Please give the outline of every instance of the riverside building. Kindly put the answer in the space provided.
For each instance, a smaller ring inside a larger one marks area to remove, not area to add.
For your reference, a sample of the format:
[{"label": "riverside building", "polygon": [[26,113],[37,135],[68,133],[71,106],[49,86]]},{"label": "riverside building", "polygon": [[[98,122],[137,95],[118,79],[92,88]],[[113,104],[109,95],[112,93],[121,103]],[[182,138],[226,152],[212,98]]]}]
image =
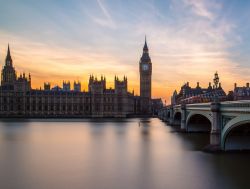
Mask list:
[{"label": "riverside building", "polygon": [[99,79],[90,74],[88,88],[87,92],[81,91],[81,82],[74,82],[72,89],[70,81],[63,81],[62,87],[58,86],[51,87],[51,83],[44,83],[43,89],[32,89],[32,79],[30,74],[26,75],[24,72],[18,76],[14,67],[9,46],[8,47],[7,54],[1,75],[0,100],[0,117],[21,117],[26,118],[39,117],[63,117],[77,117],[81,118],[88,117],[118,117],[141,116],[151,116],[153,107],[152,105],[151,92],[152,62],[149,56],[147,43],[145,39],[142,58],[139,63],[140,79],[140,96],[135,96],[133,92],[128,92],[128,80],[126,76],[121,79],[115,76],[114,81],[114,88],[106,88],[106,78],[103,76]]}]

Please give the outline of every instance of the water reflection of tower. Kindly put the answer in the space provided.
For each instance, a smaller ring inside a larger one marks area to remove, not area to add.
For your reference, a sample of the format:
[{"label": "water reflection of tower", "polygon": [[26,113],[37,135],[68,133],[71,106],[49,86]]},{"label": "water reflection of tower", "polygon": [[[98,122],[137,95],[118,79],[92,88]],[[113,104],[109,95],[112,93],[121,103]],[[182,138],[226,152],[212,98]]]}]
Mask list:
[{"label": "water reflection of tower", "polygon": [[150,130],[150,119],[146,118],[144,119],[143,119],[139,121],[139,125],[141,128],[141,133],[143,137],[143,139],[149,140],[148,139],[150,138],[148,138],[150,133],[149,128]]},{"label": "water reflection of tower", "polygon": [[140,155],[138,163],[140,165],[137,167],[141,167],[143,169],[139,169],[138,172],[141,176],[140,184],[139,188],[146,188],[151,185],[153,184],[154,176],[155,175],[152,175],[154,167],[153,157],[154,155],[152,146],[151,133],[151,124],[150,119],[145,118],[140,120],[140,145],[139,149],[140,151],[139,153]]}]

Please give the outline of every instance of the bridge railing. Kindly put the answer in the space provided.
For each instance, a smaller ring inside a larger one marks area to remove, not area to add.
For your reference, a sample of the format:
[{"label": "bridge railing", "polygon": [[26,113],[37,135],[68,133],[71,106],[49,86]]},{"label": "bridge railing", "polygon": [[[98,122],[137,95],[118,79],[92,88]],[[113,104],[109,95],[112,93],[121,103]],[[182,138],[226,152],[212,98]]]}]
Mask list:
[{"label": "bridge railing", "polygon": [[250,113],[250,100],[241,100],[237,101],[230,101],[222,102],[221,104],[221,108],[220,108],[222,112],[237,112]]},{"label": "bridge railing", "polygon": [[[223,112],[237,112],[246,113],[250,113],[250,100],[239,100],[237,101],[228,101],[220,102],[220,111]],[[210,111],[211,109],[211,102],[207,103],[200,103],[190,104],[186,104],[186,110],[206,111]],[[177,110],[181,109],[181,105],[180,104],[173,106],[174,111],[175,110]],[[160,111],[163,112],[170,109],[171,108],[170,104],[169,106],[166,106]]]},{"label": "bridge railing", "polygon": [[[186,104],[186,109],[189,110],[206,110],[206,111],[210,110],[211,104],[212,103],[197,103],[195,104]],[[181,107],[181,105],[177,105],[173,108],[176,109],[182,108]]]}]

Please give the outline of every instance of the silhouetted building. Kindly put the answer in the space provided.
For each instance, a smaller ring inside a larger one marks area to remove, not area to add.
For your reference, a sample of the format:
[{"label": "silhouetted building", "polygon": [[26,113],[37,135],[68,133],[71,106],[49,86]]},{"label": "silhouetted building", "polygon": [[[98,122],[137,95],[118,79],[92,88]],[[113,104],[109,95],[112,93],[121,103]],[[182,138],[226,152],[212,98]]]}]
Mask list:
[{"label": "silhouetted building", "polygon": [[158,111],[163,108],[163,103],[161,99],[159,98],[157,99],[152,99],[151,102],[151,106],[152,110],[151,110],[153,115],[158,115]]},{"label": "silhouetted building", "polygon": [[191,88],[189,85],[189,82],[188,82],[182,86],[180,91],[178,94],[176,90],[175,90],[172,97],[171,98],[171,103],[172,105],[184,103],[187,104],[192,103],[211,102],[216,99],[220,101],[224,101],[227,100],[227,96],[221,86],[221,83],[219,83],[219,77],[217,72],[216,71],[214,78],[214,84],[212,87],[211,82],[209,82],[209,86],[206,88],[201,88],[199,82],[197,82],[197,86],[195,88]]},{"label": "silhouetted building", "polygon": [[110,88],[106,89],[106,78],[102,76],[98,79],[92,75],[89,76],[88,92],[81,91],[81,82],[74,82],[73,89],[71,89],[70,81],[63,81],[62,88],[57,85],[52,88],[49,82],[44,83],[44,89],[31,89],[31,75],[26,76],[24,72],[17,78],[15,69],[12,60],[9,45],[6,58],[2,71],[0,94],[0,117],[123,117],[139,115],[151,115],[152,110],[151,93],[151,84],[152,66],[148,51],[147,44],[145,40],[142,57],[140,63],[140,88],[141,96],[134,96],[134,92],[128,92],[128,81],[125,75],[121,81],[116,75],[114,81],[114,89]]},{"label": "silhouetted building", "polygon": [[[15,70],[13,66],[12,59],[10,52],[9,45],[8,46],[7,55],[5,60],[5,64],[2,70],[1,77],[1,86],[2,86],[6,87],[6,89],[9,87],[13,87],[15,82],[16,82],[17,78]],[[11,91],[11,88],[10,89]]]},{"label": "silhouetted building", "polygon": [[78,80],[78,82],[74,81],[74,91],[81,92],[81,84]]},{"label": "silhouetted building", "polygon": [[250,100],[250,88],[249,83],[246,83],[246,86],[238,87],[236,83],[235,82],[233,94],[233,99],[236,100]]},{"label": "silhouetted building", "polygon": [[63,81],[63,91],[70,91],[70,82],[68,81],[69,82]]}]

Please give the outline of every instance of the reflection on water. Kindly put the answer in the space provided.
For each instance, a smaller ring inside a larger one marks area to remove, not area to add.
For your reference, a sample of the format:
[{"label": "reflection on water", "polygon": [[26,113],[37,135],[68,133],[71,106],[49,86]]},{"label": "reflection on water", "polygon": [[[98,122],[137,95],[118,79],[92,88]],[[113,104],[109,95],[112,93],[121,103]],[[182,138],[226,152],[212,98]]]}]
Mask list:
[{"label": "reflection on water", "polygon": [[188,134],[175,132],[175,128],[168,126],[157,119],[132,119],[116,120],[98,119],[96,120],[39,120],[0,122],[0,188],[12,189],[34,189],[55,188],[66,189],[71,188],[78,189],[109,189],[113,188],[122,189],[157,189],[170,188],[174,189],[185,188],[199,189],[234,188],[250,188],[248,176],[250,172],[249,154],[210,154],[200,151],[209,141],[209,134]]}]

